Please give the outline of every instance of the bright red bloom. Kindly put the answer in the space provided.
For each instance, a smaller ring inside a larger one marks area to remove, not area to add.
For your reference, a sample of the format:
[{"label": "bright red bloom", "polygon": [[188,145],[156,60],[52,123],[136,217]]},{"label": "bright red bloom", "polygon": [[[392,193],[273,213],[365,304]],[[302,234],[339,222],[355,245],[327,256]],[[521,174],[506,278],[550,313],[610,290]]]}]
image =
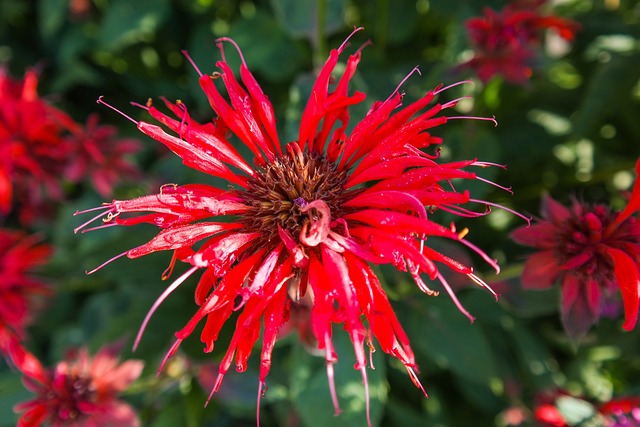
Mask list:
[{"label": "bright red bloom", "polygon": [[541,43],[544,30],[553,29],[563,38],[569,41],[573,40],[575,33],[579,27],[574,21],[554,16],[542,16],[537,9],[546,1],[534,0],[532,1],[515,1],[509,4],[501,11],[497,12],[489,8],[484,8],[484,16],[469,19],[466,23],[467,32],[474,51],[474,57],[460,67],[474,69],[480,79],[486,82],[496,75],[501,75],[509,82],[517,84],[523,84],[532,76],[531,66],[537,55],[536,50]]},{"label": "bright red bloom", "polygon": [[140,426],[139,420],[133,408],[126,403],[117,399],[117,395],[124,390],[139,377],[144,366],[142,361],[130,360],[120,363],[117,356],[121,347],[119,344],[101,348],[95,356],[91,357],[85,347],[71,354],[64,360],[51,369],[45,369],[33,355],[20,348],[14,348],[12,356],[14,362],[24,375],[23,381],[25,386],[36,395],[34,399],[17,405],[14,411],[23,413],[18,422],[18,427],[36,427],[45,424],[54,427],[109,427],[113,426],[130,427]]},{"label": "bright red bloom", "polygon": [[[17,339],[22,339],[26,328],[33,315],[34,304],[39,296],[50,293],[48,286],[40,279],[33,275],[33,270],[47,262],[51,253],[51,249],[49,245],[39,243],[37,236],[28,236],[21,232],[0,229],[0,291],[0,329],[4,330],[6,334],[15,335]],[[6,339],[4,344],[0,341],[0,350],[6,355]]]},{"label": "bright red bloom", "polygon": [[[632,215],[640,209],[640,180],[636,180],[629,202],[623,211],[614,214],[607,206],[600,205],[592,206],[574,200],[570,209],[547,196],[543,199],[542,216],[534,226],[516,229],[511,236],[516,242],[539,249],[538,253],[531,255],[526,262],[522,278],[523,286],[532,289],[550,288],[558,279],[561,283],[562,301],[561,309],[563,325],[573,339],[580,339],[600,317],[603,304],[619,289],[622,295],[625,314],[624,329],[631,330],[636,326],[640,304],[639,296],[640,278],[640,220]],[[636,170],[640,175],[640,159],[636,165]]]},{"label": "bright red bloom", "polygon": [[27,72],[23,81],[12,80],[4,68],[0,68],[0,214],[7,215],[15,205],[19,206],[19,213],[23,223],[31,223],[38,212],[42,213],[45,200],[56,201],[61,199],[63,194],[60,179],[66,153],[65,142],[62,137],[64,131],[69,131],[78,127],[71,118],[61,111],[51,106],[39,97],[37,91],[37,74],[33,71]]},{"label": "bright red bloom", "polygon": [[37,90],[38,77],[34,71],[28,71],[22,81],[16,81],[10,78],[5,69],[0,68],[0,215],[6,215],[16,208],[22,224],[30,224],[38,216],[43,217],[52,210],[54,203],[63,200],[64,194],[62,187],[63,178],[75,183],[83,181],[88,175],[99,193],[105,197],[110,195],[114,183],[124,177],[136,178],[139,172],[125,157],[138,149],[137,144],[130,139],[119,140],[115,138],[115,128],[107,126],[98,126],[96,117],[90,117],[85,130],[65,113],[39,97]]},{"label": "bright red bloom", "polygon": [[[406,336],[370,264],[390,264],[410,273],[423,293],[438,294],[425,285],[422,274],[439,281],[468,317],[437,268],[442,264],[486,287],[469,267],[430,248],[425,242],[430,236],[451,239],[471,247],[497,269],[496,263],[464,239],[464,234],[429,220],[429,213],[439,209],[465,216],[482,216],[461,206],[474,201],[467,192],[455,191],[451,179],[481,179],[465,168],[490,165],[474,160],[444,163],[422,150],[442,142],[428,131],[449,119],[439,113],[456,105],[456,101],[426,107],[446,88],[438,87],[407,107],[402,107],[402,94],[396,90],[388,99],[375,102],[364,119],[348,134],[349,107],[365,100],[364,92],[349,93],[349,84],[362,55],[359,49],[347,59],[345,71],[332,87],[332,74],[347,43],[331,51],[313,87],[312,94],[302,116],[298,140],[282,146],[277,133],[273,107],[242,60],[238,82],[224,57],[223,42],[235,43],[227,38],[218,40],[223,58],[213,76],[201,74],[200,84],[219,118],[203,125],[192,120],[183,104],[163,103],[178,119],[169,117],[149,103],[146,108],[151,116],[177,134],[171,135],[155,124],[137,122],[138,129],[170,148],[192,168],[229,181],[231,187],[218,188],[207,185],[166,185],[156,194],[129,200],[116,200],[97,209],[105,224],[97,227],[151,223],[161,228],[159,234],[147,243],[119,255],[137,258],[157,251],[174,250],[174,259],[193,265],[160,296],[143,322],[141,333],[158,304],[198,269],[205,269],[194,293],[199,310],[177,335],[169,357],[204,319],[201,337],[206,352],[212,352],[221,329],[232,313],[242,309],[230,344],[222,360],[212,393],[218,390],[223,378],[234,362],[237,370],[242,372],[263,328],[259,390],[263,389],[271,363],[271,355],[281,327],[290,315],[290,301],[307,296],[312,300],[310,318],[312,332],[325,357],[335,409],[339,411],[333,383],[333,364],[339,359],[332,344],[333,324],[342,324],[351,340],[367,393],[365,344],[372,349],[374,336],[383,351],[398,358],[405,365],[415,384],[419,387],[414,356]],[[253,154],[253,167],[226,139],[233,133]],[[215,78],[225,84],[226,99],[215,85]]]},{"label": "bright red bloom", "polygon": [[67,153],[64,177],[72,182],[81,182],[88,176],[91,180],[94,188],[102,197],[108,197],[112,195],[115,184],[125,178],[130,180],[139,178],[140,172],[136,166],[128,159],[130,155],[140,150],[139,141],[132,139],[117,139],[117,129],[112,126],[98,125],[98,115],[91,115],[84,128],[79,129],[66,138],[72,151]]}]

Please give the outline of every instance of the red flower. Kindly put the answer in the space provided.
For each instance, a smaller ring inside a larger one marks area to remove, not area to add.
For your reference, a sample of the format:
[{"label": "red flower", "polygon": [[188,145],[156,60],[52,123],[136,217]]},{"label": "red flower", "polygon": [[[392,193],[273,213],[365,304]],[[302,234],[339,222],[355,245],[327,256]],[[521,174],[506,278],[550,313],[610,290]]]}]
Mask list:
[{"label": "red flower", "polygon": [[[625,314],[624,329],[631,330],[636,326],[640,304],[639,297],[640,275],[640,221],[631,215],[640,210],[640,180],[636,180],[629,202],[623,211],[615,213],[603,205],[590,206],[574,200],[570,209],[548,196],[543,199],[542,216],[534,226],[516,229],[511,236],[516,242],[537,248],[541,251],[530,256],[526,262],[522,278],[523,286],[532,289],[550,288],[558,279],[561,283],[562,303],[561,309],[563,325],[572,338],[580,339],[599,318],[604,304],[617,288],[621,291]],[[636,171],[640,174],[640,159],[636,165]]]},{"label": "red flower", "polygon": [[126,158],[139,150],[139,141],[132,139],[117,139],[117,128],[110,126],[99,126],[97,115],[91,115],[88,120],[84,129],[79,129],[67,138],[71,152],[67,153],[64,177],[73,182],[81,182],[88,176],[91,180],[94,188],[102,197],[108,197],[112,195],[114,185],[125,178],[130,180],[139,178],[140,173],[137,167]]},{"label": "red flower", "polygon": [[[350,337],[367,392],[365,343],[372,349],[374,336],[382,350],[403,362],[415,384],[419,387],[414,356],[408,340],[370,264],[391,264],[412,275],[420,289],[430,295],[438,294],[425,285],[421,273],[441,282],[459,307],[459,303],[438,269],[438,263],[470,277],[474,283],[487,287],[469,267],[430,248],[425,241],[429,236],[452,239],[473,248],[497,268],[496,264],[454,230],[429,220],[429,213],[439,209],[465,216],[481,216],[460,206],[474,201],[467,192],[457,192],[450,182],[455,179],[482,179],[464,168],[489,165],[475,160],[445,163],[421,150],[442,142],[428,131],[449,119],[438,113],[455,105],[456,101],[427,107],[444,88],[440,87],[402,109],[402,95],[396,90],[387,100],[375,102],[364,119],[348,134],[349,107],[365,100],[364,92],[349,93],[349,83],[361,58],[361,49],[347,59],[345,71],[330,91],[331,75],[347,42],[332,52],[320,72],[302,116],[298,140],[281,147],[277,132],[273,107],[242,60],[238,82],[223,55],[213,76],[200,73],[200,84],[219,118],[203,125],[192,120],[183,104],[163,103],[178,119],[171,118],[149,103],[146,108],[150,115],[177,134],[171,135],[155,124],[137,122],[138,129],[172,149],[190,167],[230,182],[231,187],[218,188],[207,185],[166,185],[156,194],[131,200],[116,200],[99,208],[104,224],[95,228],[152,223],[161,229],[154,239],[121,255],[136,258],[158,251],[174,250],[173,258],[193,265],[160,296],[143,322],[141,333],[158,304],[198,269],[205,269],[195,291],[198,311],[178,333],[169,357],[205,318],[201,338],[207,353],[212,351],[221,329],[232,313],[241,309],[233,338],[222,360],[212,393],[217,391],[234,358],[237,371],[244,371],[251,352],[262,331],[260,386],[261,391],[271,364],[271,355],[280,328],[290,315],[290,300],[311,296],[311,331],[326,358],[332,396],[338,412],[332,368],[338,357],[332,345],[333,324],[341,324]],[[255,166],[251,166],[227,138],[232,133],[253,153]],[[215,78],[225,85],[228,101],[215,85]],[[226,38],[218,40],[221,51],[225,42],[236,43]]]},{"label": "red flower", "polygon": [[101,349],[95,356],[91,357],[85,347],[69,355],[66,360],[59,363],[52,369],[45,369],[33,355],[21,348],[14,348],[12,355],[14,362],[24,375],[23,381],[25,386],[36,395],[34,399],[17,405],[14,411],[23,413],[18,422],[18,427],[35,427],[45,424],[55,427],[106,427],[115,426],[130,427],[139,426],[139,420],[131,406],[117,399],[117,395],[128,387],[141,374],[144,363],[135,359],[120,363],[117,356],[121,345],[112,345]]},{"label": "red flower", "polygon": [[62,183],[64,178],[75,183],[80,182],[89,176],[98,192],[105,197],[110,195],[115,182],[125,177],[136,178],[139,171],[125,159],[131,153],[138,150],[137,143],[130,139],[116,140],[114,127],[98,126],[96,117],[90,117],[85,130],[70,118],[67,114],[51,105],[37,95],[37,74],[30,70],[22,81],[13,81],[4,69],[0,68],[0,215],[6,215],[15,208],[18,212],[21,222],[28,225],[36,218],[46,216],[53,207],[52,203],[63,199]]},{"label": "red flower", "polygon": [[574,21],[554,16],[541,16],[537,9],[546,1],[535,0],[515,2],[508,5],[501,11],[497,12],[489,8],[484,8],[484,16],[469,19],[466,23],[467,32],[475,54],[472,59],[465,63],[460,67],[474,69],[480,79],[486,82],[496,75],[501,75],[509,82],[517,84],[523,84],[532,76],[531,66],[536,56],[536,50],[542,40],[543,31],[547,29],[553,29],[563,38],[570,41],[579,27]]},{"label": "red flower", "polygon": [[32,276],[33,270],[47,262],[51,252],[50,246],[38,243],[38,238],[34,236],[28,236],[21,232],[0,229],[0,278],[0,327],[4,332],[5,340],[0,339],[0,350],[6,355],[6,334],[14,335],[18,339],[23,339],[25,329],[32,317],[35,302],[37,297],[49,293],[49,288],[39,279]]},{"label": "red flower", "polygon": [[34,71],[27,72],[23,81],[15,81],[8,76],[6,69],[0,67],[0,214],[7,215],[15,205],[19,206],[19,213],[23,223],[32,223],[37,213],[41,214],[46,201],[56,201],[61,199],[63,194],[59,179],[66,154],[65,143],[62,137],[63,132],[75,129],[77,125],[64,113],[48,104],[39,97],[37,91],[37,77]]}]

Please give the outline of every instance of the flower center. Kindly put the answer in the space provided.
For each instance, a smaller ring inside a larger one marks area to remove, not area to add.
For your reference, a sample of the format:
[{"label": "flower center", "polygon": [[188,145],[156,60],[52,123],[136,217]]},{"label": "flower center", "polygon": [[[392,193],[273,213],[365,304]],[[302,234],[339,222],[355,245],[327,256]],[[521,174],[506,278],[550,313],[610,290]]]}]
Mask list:
[{"label": "flower center", "polygon": [[344,187],[347,177],[346,173],[338,171],[334,163],[329,161],[321,155],[302,151],[296,143],[290,143],[287,147],[287,153],[279,157],[259,171],[242,196],[252,209],[243,220],[248,228],[260,231],[265,243],[278,237],[278,226],[289,231],[294,238],[299,239],[300,232],[314,221],[315,209],[304,209],[309,203],[320,200],[328,206],[332,218],[322,218],[326,221],[338,218],[346,213],[343,203],[353,195],[353,191],[346,191]]},{"label": "flower center", "polygon": [[593,207],[582,205],[579,212],[574,213],[565,223],[564,232],[559,235],[556,248],[556,255],[562,264],[569,269],[578,268],[578,271],[586,275],[591,275],[601,272],[608,272],[612,269],[609,257],[603,254],[602,245],[615,245],[615,241],[619,239],[618,235],[611,236],[606,233],[607,226],[613,221],[613,214],[603,206],[598,205]]},{"label": "flower center", "polygon": [[64,381],[59,388],[55,387],[49,391],[45,399],[53,404],[54,408],[52,415],[55,421],[62,422],[68,422],[76,420],[84,414],[81,408],[85,402],[89,402],[93,399],[95,392],[92,387],[92,382],[90,378],[86,378],[72,374],[65,376]]}]

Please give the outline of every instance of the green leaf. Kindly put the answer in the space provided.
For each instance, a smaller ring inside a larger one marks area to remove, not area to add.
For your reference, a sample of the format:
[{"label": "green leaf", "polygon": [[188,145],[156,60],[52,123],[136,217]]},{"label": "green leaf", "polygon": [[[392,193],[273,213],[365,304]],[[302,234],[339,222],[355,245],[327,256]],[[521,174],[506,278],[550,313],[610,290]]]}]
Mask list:
[{"label": "green leaf", "polygon": [[[278,26],[276,21],[269,15],[259,12],[250,19],[236,21],[230,32],[230,37],[236,41],[242,50],[243,54],[248,66],[252,72],[258,72],[268,80],[274,82],[280,82],[288,80],[298,72],[304,61],[303,52],[297,43],[290,39],[288,35]],[[229,48],[227,56],[231,59],[237,57]]]},{"label": "green leaf", "polygon": [[4,414],[0,423],[0,427],[15,426],[18,418],[17,414],[14,414],[13,409],[14,405],[28,400],[34,397],[29,391],[27,391],[21,383],[21,376],[17,372],[0,372],[0,414]]},{"label": "green leaf", "polygon": [[[420,311],[414,307],[400,312],[408,312],[403,322],[414,349],[444,369],[448,369],[463,380],[472,381],[489,387],[491,381],[497,377],[495,362],[489,343],[481,328],[470,323],[468,319],[449,301],[443,301],[448,296],[442,295],[437,300],[429,299],[429,307]],[[422,367],[427,373],[431,368]]]},{"label": "green leaf", "polygon": [[[272,0],[271,3],[278,22],[283,29],[292,36],[297,37],[306,37],[310,39],[314,39],[317,26],[318,18],[317,19],[319,1],[313,0]],[[326,5],[325,34],[329,35],[338,31],[343,27],[344,18],[346,7],[346,2],[339,0],[325,0]]]},{"label": "green leaf", "polygon": [[45,41],[55,36],[64,25],[70,2],[69,0],[39,0],[39,26],[41,34]]},{"label": "green leaf", "polygon": [[[336,389],[340,406],[342,411],[338,417],[334,415],[325,366],[324,358],[310,355],[301,345],[296,346],[292,358],[291,398],[304,426],[309,427],[321,426],[348,427],[355,425],[362,425],[366,423],[366,405],[365,392],[360,371],[354,369],[355,358],[352,345],[346,333],[337,328],[333,340],[339,361],[333,365]],[[375,370],[367,368],[367,373],[369,388],[372,426],[378,426],[381,420],[383,407],[386,402],[388,389],[384,356],[380,350],[373,355]]]},{"label": "green leaf", "polygon": [[584,97],[581,106],[575,115],[573,131],[576,138],[585,137],[599,128],[604,120],[609,116],[615,115],[622,105],[621,100],[627,98],[632,91],[640,76],[640,55],[625,55],[610,53],[611,57],[607,62],[600,64],[584,93]]},{"label": "green leaf", "polygon": [[520,364],[523,366],[529,381],[539,389],[551,387],[554,385],[554,376],[557,372],[557,362],[553,357],[548,347],[536,335],[532,334],[523,322],[516,322],[510,335],[514,341],[516,347],[517,355],[520,360]]},{"label": "green leaf", "polygon": [[151,425],[151,427],[172,427],[174,426],[185,425],[185,417],[186,411],[183,402],[176,402],[162,407],[155,415],[155,421]]},{"label": "green leaf", "polygon": [[105,11],[104,19],[98,36],[98,40],[101,47],[108,50],[117,50],[141,40],[146,36],[154,33],[159,26],[166,20],[170,13],[170,0],[137,0],[133,2],[129,0],[113,0]]}]

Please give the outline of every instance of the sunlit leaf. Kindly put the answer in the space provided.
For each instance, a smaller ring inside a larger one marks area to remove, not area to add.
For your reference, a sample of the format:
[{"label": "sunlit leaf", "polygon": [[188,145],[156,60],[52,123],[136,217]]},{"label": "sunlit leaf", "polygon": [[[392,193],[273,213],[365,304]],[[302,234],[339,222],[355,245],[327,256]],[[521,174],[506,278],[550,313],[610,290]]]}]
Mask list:
[{"label": "sunlit leaf", "polygon": [[170,0],[139,0],[134,2],[127,0],[113,0],[106,9],[98,37],[98,41],[103,48],[111,50],[119,49],[132,43],[140,41],[146,36],[152,35],[157,29],[167,18],[170,12]]}]

